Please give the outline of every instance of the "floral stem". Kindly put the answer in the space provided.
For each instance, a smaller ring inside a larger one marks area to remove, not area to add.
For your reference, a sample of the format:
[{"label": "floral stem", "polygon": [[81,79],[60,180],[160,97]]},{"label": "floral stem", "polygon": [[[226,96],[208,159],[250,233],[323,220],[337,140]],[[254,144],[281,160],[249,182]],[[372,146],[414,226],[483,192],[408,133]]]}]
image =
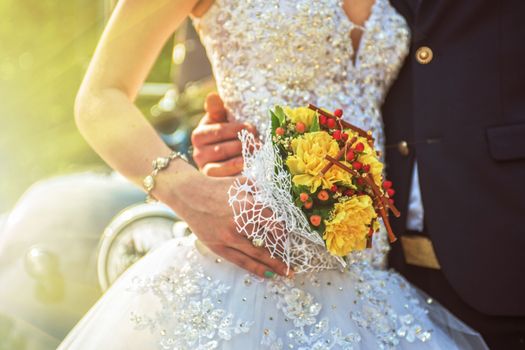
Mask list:
[{"label": "floral stem", "polygon": [[392,204],[380,193],[379,189],[371,177],[366,174],[362,176],[356,171],[348,167],[340,162],[336,159],[327,155],[325,158],[331,163],[335,165],[348,172],[355,177],[362,177],[366,182],[371,189],[374,194],[374,200],[379,211],[379,214],[382,218],[388,233],[390,243],[394,243],[397,239],[391,227],[385,208],[389,208],[397,218],[400,214],[396,207]]},{"label": "floral stem", "polygon": [[389,208],[396,217],[400,217],[400,211],[396,208],[394,204],[389,203],[388,199],[380,193],[379,189],[370,176],[362,176],[356,171],[348,167],[340,162],[336,159],[326,154],[326,158],[329,162],[334,164],[353,175],[355,177],[363,177],[376,196],[380,199],[384,207]]}]

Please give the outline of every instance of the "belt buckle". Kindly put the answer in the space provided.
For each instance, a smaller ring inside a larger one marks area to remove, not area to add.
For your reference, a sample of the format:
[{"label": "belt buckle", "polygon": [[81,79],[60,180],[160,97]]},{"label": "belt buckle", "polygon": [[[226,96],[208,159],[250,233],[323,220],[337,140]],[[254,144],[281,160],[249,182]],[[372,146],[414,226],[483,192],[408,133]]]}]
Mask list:
[{"label": "belt buckle", "polygon": [[406,263],[410,265],[432,269],[442,269],[437,259],[433,246],[432,241],[428,238],[424,236],[414,235],[401,235],[400,239]]}]

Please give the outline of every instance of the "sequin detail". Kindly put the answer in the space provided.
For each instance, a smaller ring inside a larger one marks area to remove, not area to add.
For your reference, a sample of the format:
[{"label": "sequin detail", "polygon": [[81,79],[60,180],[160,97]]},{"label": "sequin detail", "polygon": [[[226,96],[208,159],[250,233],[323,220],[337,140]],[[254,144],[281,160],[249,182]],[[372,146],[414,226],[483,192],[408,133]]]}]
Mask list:
[{"label": "sequin detail", "polygon": [[[234,348],[230,341],[244,342],[251,339],[265,349],[357,349],[365,345],[375,344],[374,349],[393,349],[404,343],[424,343],[433,339],[432,323],[429,319],[427,307],[433,303],[422,297],[399,275],[393,272],[376,270],[364,256],[353,256],[346,271],[331,271],[304,273],[296,276],[294,280],[281,277],[265,279],[249,274],[228,263],[218,265],[214,263],[216,256],[202,256],[194,247],[195,236],[180,239],[174,248],[181,249],[180,263],[150,277],[143,278],[133,277],[129,291],[141,294],[146,312],[133,311],[129,317],[138,330],[149,331],[155,335],[160,349],[201,349]],[[231,269],[227,282],[206,273],[213,273],[214,269]],[[245,303],[256,307],[246,314]],[[247,321],[238,315],[248,316]],[[237,276],[231,280],[231,273]]]},{"label": "sequin detail", "polygon": [[205,275],[202,266],[197,263],[197,256],[195,251],[189,251],[186,264],[181,268],[169,267],[161,274],[148,278],[134,278],[130,290],[142,294],[151,294],[157,298],[161,305],[160,309],[154,316],[140,315],[134,312],[130,315],[130,319],[138,330],[147,330],[158,333],[160,349],[197,350],[209,350],[219,348],[221,341],[231,340],[233,336],[249,332],[253,322],[236,319],[233,314],[218,306],[222,303],[222,298],[227,296],[230,287],[219,281]]},{"label": "sequin detail", "polygon": [[263,335],[261,345],[268,347],[271,350],[277,350],[284,349],[284,346],[289,349],[314,349],[319,350],[342,349],[348,350],[352,349],[360,342],[361,338],[358,333],[351,333],[344,335],[340,328],[335,328],[331,329],[329,319],[325,317],[318,321],[318,316],[322,308],[321,304],[315,300],[311,294],[295,286],[294,282],[286,279],[278,279],[267,283],[267,291],[277,303],[276,306],[283,313],[287,320],[291,321],[295,328],[287,331],[285,340],[276,336],[275,333],[268,329]]},{"label": "sequin detail", "polygon": [[[354,294],[355,299],[351,310],[347,310],[349,317],[349,323],[353,323],[352,329],[357,329],[361,331],[346,334],[339,328],[330,328],[329,318],[319,318],[322,307],[321,301],[316,301],[313,295],[298,287],[296,282],[287,279],[279,278],[267,283],[267,293],[276,302],[276,306],[293,325],[293,329],[287,331],[285,339],[277,337],[269,328],[264,334],[261,344],[271,349],[283,349],[285,345],[289,348],[326,350],[333,349],[356,349],[362,338],[361,334],[371,333],[379,349],[395,349],[403,338],[410,343],[418,341],[423,344],[432,338],[432,329],[427,329],[419,320],[428,320],[427,311],[413,291],[399,275],[388,271],[377,271],[366,260],[355,259],[344,274],[348,274],[346,281],[352,281],[352,285],[345,285],[347,290],[353,289],[353,293],[345,293],[345,299]],[[299,283],[302,287],[308,284],[314,287],[335,288],[330,280],[321,284],[321,276],[315,273],[302,276]],[[402,296],[405,303],[402,308],[402,314],[391,303],[391,293]],[[332,305],[332,310],[337,309],[337,305]],[[338,309],[339,313],[346,311]],[[345,289],[340,287],[340,291]]]},{"label": "sequin detail", "polygon": [[[199,32],[212,65],[219,92],[234,119],[250,122],[257,126],[262,135],[268,127],[267,109],[277,104],[294,106],[312,103],[331,109],[340,108],[345,109],[345,119],[363,128],[373,130],[379,146],[383,146],[383,139],[380,108],[389,87],[395,78],[408,51],[409,31],[405,21],[391,6],[387,0],[376,0],[369,18],[363,27],[358,27],[351,22],[344,11],[340,0],[242,0],[216,0],[209,11],[200,19],[194,19],[194,23]],[[357,52],[355,54],[349,34],[356,28],[361,28],[364,32]]]}]

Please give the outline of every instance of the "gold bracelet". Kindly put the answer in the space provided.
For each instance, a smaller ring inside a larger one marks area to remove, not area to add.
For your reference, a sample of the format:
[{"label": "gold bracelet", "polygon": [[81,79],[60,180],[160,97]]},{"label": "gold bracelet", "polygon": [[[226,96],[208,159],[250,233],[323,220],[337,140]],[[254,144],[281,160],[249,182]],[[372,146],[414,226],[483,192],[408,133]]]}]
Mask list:
[{"label": "gold bracelet", "polygon": [[188,161],[187,157],[183,154],[179,152],[173,151],[166,157],[161,157],[157,158],[152,162],[153,170],[149,175],[144,178],[143,183],[144,188],[147,194],[146,200],[147,202],[156,201],[156,200],[151,194],[151,193],[155,186],[155,179],[160,171],[166,169],[169,165],[171,161],[179,158]]}]

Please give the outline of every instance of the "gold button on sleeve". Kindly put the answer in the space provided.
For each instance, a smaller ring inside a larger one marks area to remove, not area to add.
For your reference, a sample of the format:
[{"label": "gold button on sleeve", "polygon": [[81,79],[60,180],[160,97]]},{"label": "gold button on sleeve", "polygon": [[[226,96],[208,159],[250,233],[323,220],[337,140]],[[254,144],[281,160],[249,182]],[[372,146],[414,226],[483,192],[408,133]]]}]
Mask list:
[{"label": "gold button on sleeve", "polygon": [[415,56],[417,61],[421,64],[427,64],[431,62],[433,58],[433,52],[430,48],[426,46],[423,46],[417,49]]}]

